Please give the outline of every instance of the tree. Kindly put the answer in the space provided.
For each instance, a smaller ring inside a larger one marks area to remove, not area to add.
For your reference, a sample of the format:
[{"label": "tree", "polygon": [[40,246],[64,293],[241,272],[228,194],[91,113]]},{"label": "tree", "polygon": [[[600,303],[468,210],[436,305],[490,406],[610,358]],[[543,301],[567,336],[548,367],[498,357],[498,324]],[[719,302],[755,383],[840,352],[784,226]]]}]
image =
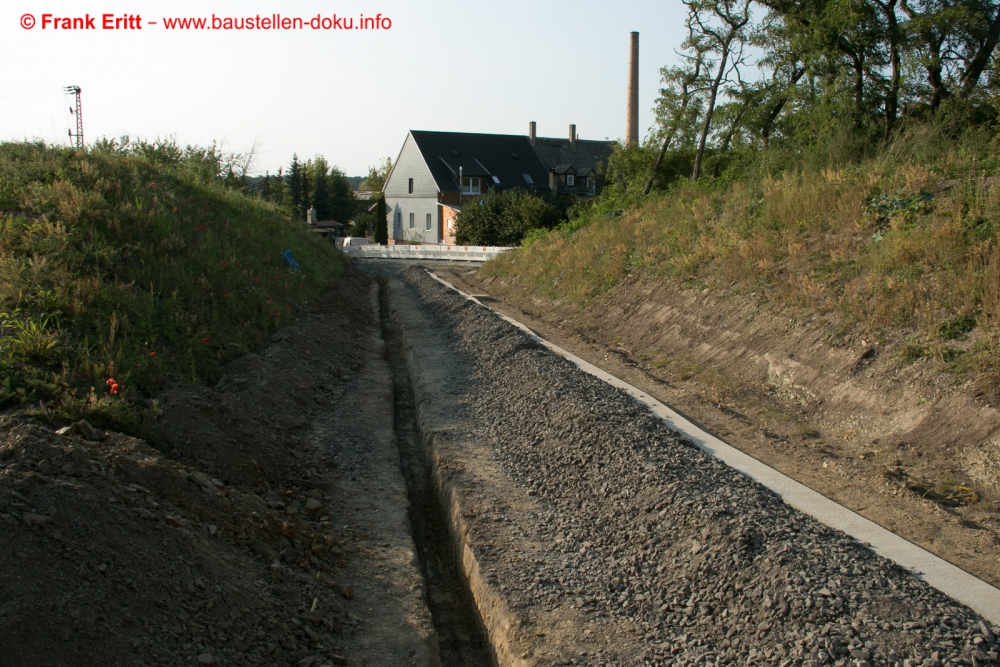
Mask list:
[{"label": "tree", "polygon": [[717,72],[708,87],[708,100],[692,173],[692,180],[698,179],[719,91],[731,70],[743,64],[743,47],[746,37],[744,30],[750,19],[749,0],[684,0],[689,9],[687,24],[689,30],[688,45],[702,53],[718,53]]},{"label": "tree", "polygon": [[376,201],[375,218],[373,228],[374,243],[384,245],[388,245],[388,224],[385,198],[380,194]]},{"label": "tree", "polygon": [[369,190],[376,193],[381,193],[392,169],[392,163],[391,158],[386,157],[380,165],[369,167],[369,171],[367,176],[360,186],[360,190]]},{"label": "tree", "polygon": [[312,179],[313,185],[312,198],[312,206],[316,209],[317,220],[331,220],[335,219],[332,212],[333,205],[328,186],[328,174],[329,168],[327,163],[323,157],[317,157],[313,163],[313,170]]},{"label": "tree", "polygon": [[699,44],[694,47],[695,55],[679,54],[688,61],[684,66],[661,69],[661,76],[665,86],[661,91],[661,96],[658,101],[657,116],[669,124],[664,136],[659,152],[650,172],[642,193],[643,196],[648,195],[663,162],[665,154],[678,131],[685,125],[692,126],[697,119],[699,104],[691,105],[691,100],[695,99],[696,87],[701,76],[701,71],[705,63],[705,55]]},{"label": "tree", "polygon": [[289,201],[294,210],[294,217],[298,220],[302,220],[304,215],[304,187],[302,169],[302,165],[298,162],[297,154],[293,154],[293,159],[288,172],[287,177]]},{"label": "tree", "polygon": [[347,176],[340,168],[333,167],[327,179],[327,186],[329,190],[331,219],[345,223],[353,218],[356,208],[354,191]]}]

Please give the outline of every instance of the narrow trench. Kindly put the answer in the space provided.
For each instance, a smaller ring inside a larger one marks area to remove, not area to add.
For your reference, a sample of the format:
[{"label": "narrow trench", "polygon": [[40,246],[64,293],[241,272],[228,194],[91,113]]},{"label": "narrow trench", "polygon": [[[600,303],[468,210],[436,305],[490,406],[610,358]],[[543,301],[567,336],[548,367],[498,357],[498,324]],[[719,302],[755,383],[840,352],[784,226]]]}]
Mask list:
[{"label": "narrow trench", "polygon": [[420,567],[427,593],[427,602],[439,640],[442,667],[490,667],[496,664],[476,607],[461,570],[448,527],[447,520],[434,485],[417,425],[416,407],[399,334],[389,318],[389,291],[386,279],[380,277],[379,304],[382,332],[386,345],[386,358],[392,373],[394,404],[394,423],[402,470],[407,485],[409,504],[409,517]]}]

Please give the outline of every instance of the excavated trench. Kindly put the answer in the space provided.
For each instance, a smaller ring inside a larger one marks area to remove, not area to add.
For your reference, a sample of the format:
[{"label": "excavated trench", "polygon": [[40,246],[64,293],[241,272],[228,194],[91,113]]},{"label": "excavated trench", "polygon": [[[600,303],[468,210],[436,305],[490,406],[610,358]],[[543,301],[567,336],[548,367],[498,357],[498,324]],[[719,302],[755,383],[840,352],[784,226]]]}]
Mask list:
[{"label": "excavated trench", "polygon": [[496,663],[478,611],[461,568],[448,527],[448,522],[431,475],[428,459],[418,427],[416,407],[411,381],[406,365],[400,333],[390,318],[389,289],[386,279],[379,277],[379,308],[386,358],[392,374],[394,409],[393,419],[403,475],[406,481],[409,504],[409,518],[421,573],[425,582],[427,602],[438,637],[441,663],[444,667],[490,667]]}]

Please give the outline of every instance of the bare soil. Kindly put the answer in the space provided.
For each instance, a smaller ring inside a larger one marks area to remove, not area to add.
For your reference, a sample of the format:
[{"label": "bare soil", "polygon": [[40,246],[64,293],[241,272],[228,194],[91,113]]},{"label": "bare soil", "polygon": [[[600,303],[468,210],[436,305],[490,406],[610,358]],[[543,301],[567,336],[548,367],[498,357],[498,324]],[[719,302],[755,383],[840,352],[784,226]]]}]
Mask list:
[{"label": "bare soil", "polygon": [[10,414],[0,421],[0,665],[299,665],[440,665],[437,643],[410,534],[405,485],[395,444],[391,377],[380,333],[376,284],[353,271],[340,279],[312,315],[276,333],[270,345],[233,363],[217,388],[178,386],[161,398],[163,414],[155,447],[123,434],[89,432],[84,424],[62,434]]},{"label": "bare soil", "polygon": [[971,389],[931,360],[907,361],[900,352],[902,342],[885,344],[848,337],[831,344],[828,325],[820,320],[802,321],[765,303],[761,296],[676,290],[656,284],[628,280],[585,308],[540,297],[516,284],[482,277],[474,269],[435,267],[437,274],[566,349],[620,377],[676,409],[732,445],[990,583],[1000,586],[1000,446],[1000,411],[977,398]]}]

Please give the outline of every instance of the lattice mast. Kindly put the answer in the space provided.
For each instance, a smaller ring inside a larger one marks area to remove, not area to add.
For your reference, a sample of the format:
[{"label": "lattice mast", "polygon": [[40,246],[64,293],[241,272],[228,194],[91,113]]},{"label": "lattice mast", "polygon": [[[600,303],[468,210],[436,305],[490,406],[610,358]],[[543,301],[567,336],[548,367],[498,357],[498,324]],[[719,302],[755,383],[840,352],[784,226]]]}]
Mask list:
[{"label": "lattice mast", "polygon": [[75,116],[76,124],[76,130],[75,135],[71,129],[69,133],[71,143],[75,138],[75,144],[78,149],[84,150],[84,140],[82,115],[81,88],[78,86],[66,86],[65,91],[75,96],[75,108],[70,109],[71,113]]}]

